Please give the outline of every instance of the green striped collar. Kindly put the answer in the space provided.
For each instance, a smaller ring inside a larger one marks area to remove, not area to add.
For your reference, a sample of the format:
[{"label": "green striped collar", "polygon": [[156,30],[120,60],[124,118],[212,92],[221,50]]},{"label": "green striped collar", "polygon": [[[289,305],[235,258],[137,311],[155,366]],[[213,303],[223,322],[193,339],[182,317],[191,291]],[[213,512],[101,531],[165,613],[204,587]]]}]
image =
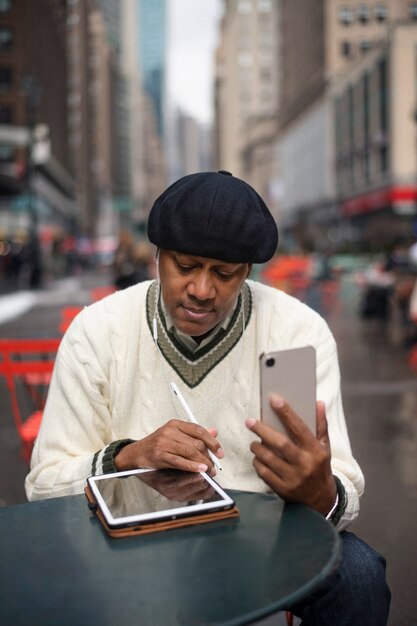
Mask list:
[{"label": "green striped collar", "polygon": [[146,306],[148,324],[151,334],[153,334],[153,321],[155,317],[157,326],[158,346],[163,356],[187,386],[192,388],[197,386],[217,364],[224,359],[238,342],[250,320],[252,308],[252,299],[250,289],[247,283],[243,285],[234,313],[226,329],[222,328],[208,344],[196,352],[190,352],[167,328],[165,318],[160,304],[157,300],[158,296],[157,282],[153,281],[150,286],[147,293]]}]

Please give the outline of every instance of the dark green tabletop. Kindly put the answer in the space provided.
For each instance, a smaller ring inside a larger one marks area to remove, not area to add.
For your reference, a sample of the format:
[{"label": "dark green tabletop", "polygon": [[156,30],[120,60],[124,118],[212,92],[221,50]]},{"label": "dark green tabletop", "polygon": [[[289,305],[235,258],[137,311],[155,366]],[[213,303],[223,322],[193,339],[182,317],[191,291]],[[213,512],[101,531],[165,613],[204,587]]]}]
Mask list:
[{"label": "dark green tabletop", "polygon": [[337,566],[340,546],[337,532],[322,516],[301,505],[284,505],[277,497],[243,492],[231,492],[240,510],[240,519],[219,522],[126,539],[109,539],[97,519],[89,512],[84,495],[47,500],[0,509],[0,625],[78,626],[89,625],[145,626],[230,625],[247,624],[284,607],[312,591]]}]

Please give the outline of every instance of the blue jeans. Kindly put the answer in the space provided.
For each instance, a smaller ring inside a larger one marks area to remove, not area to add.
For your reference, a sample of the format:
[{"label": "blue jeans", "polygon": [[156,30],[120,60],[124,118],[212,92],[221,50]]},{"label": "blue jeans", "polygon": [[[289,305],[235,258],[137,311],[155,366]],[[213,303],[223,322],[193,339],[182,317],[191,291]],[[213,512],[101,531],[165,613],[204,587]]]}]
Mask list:
[{"label": "blue jeans", "polygon": [[388,619],[391,594],[385,578],[385,559],[353,533],[344,531],[339,534],[342,541],[342,557],[340,565],[337,571],[326,579],[321,587],[301,603],[288,609],[302,619],[302,626],[386,626]]}]

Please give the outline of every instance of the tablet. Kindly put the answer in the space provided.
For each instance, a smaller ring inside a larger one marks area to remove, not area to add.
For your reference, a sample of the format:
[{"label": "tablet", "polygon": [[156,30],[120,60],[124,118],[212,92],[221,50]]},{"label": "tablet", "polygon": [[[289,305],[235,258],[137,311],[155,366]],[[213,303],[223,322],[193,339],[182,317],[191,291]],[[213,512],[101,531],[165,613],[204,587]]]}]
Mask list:
[{"label": "tablet", "polygon": [[87,481],[93,493],[97,503],[108,525],[113,528],[118,528],[134,525],[150,523],[223,510],[232,508],[235,504],[231,497],[211,478],[205,473],[194,473],[171,469],[139,469],[89,477]]}]

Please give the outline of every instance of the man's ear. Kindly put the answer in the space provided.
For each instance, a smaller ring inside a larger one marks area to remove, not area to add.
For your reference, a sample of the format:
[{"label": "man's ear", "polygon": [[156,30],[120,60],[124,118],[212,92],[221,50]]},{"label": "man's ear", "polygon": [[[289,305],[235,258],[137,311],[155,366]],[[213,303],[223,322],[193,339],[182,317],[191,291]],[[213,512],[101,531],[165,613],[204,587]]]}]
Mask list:
[{"label": "man's ear", "polygon": [[249,265],[248,263],[247,274],[246,278],[249,278],[251,274],[253,266],[254,265],[250,263]]}]

